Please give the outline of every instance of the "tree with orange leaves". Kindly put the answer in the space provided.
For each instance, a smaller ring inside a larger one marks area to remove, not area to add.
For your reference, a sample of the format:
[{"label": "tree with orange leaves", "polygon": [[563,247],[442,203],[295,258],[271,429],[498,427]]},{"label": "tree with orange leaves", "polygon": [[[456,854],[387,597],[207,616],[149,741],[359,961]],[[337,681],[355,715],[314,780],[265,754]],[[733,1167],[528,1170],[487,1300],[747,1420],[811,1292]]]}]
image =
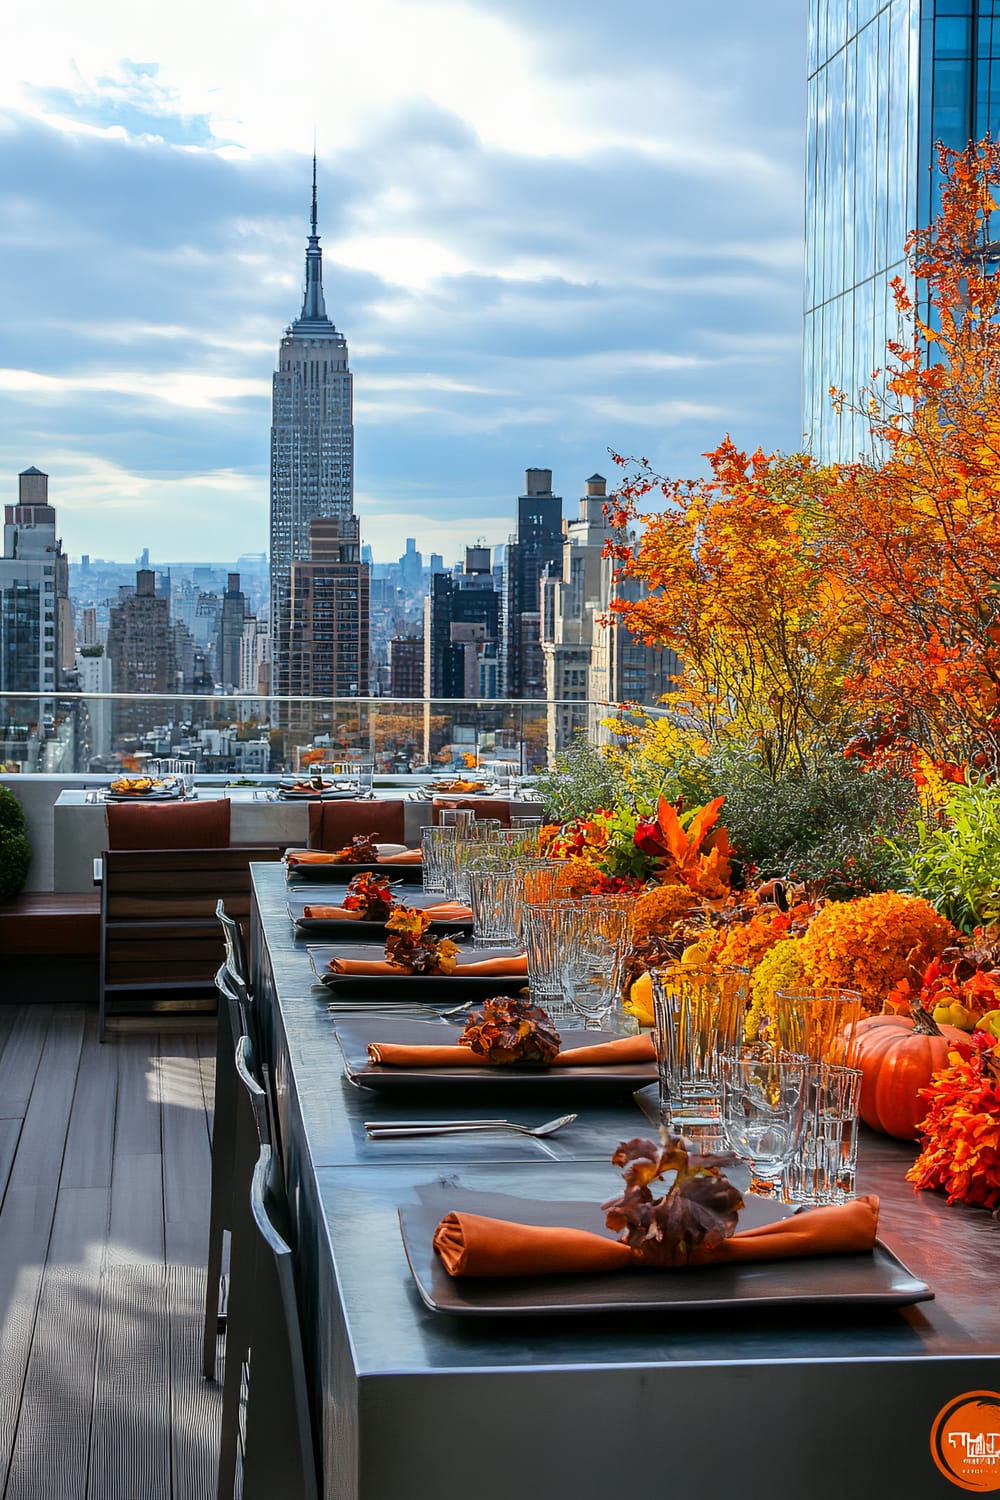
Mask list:
[{"label": "tree with orange leaves", "polygon": [[844,467],[822,497],[822,529],[827,536],[828,557],[865,628],[850,689],[933,757],[1000,770],[1000,324],[1000,281],[995,273],[996,247],[990,243],[995,187],[1000,181],[1000,147],[987,139],[959,153],[938,147],[943,183],[940,214],[930,227],[912,234],[906,246],[916,284],[926,291],[929,311],[923,316],[902,279],[893,284],[902,333],[888,345],[889,365],[880,390],[864,393],[862,401],[879,459]]},{"label": "tree with orange leaves", "polygon": [[[869,738],[881,753],[896,746],[1000,773],[1000,287],[991,224],[1000,172],[1000,147],[987,139],[960,152],[938,148],[943,184],[939,217],[906,242],[911,271],[929,310],[923,316],[902,279],[893,284],[902,332],[888,346],[888,365],[856,400],[871,426],[874,459],[821,468],[804,455],[743,455],[727,440],[710,455],[711,479],[687,484],[663,480],[643,460],[615,496],[610,518],[622,531],[637,519],[646,523],[640,548],[621,533],[610,549],[626,574],[647,582],[647,599],[613,604],[637,636],[674,647],[684,661],[678,700],[714,740],[727,734],[758,741],[770,766],[805,762],[810,746],[844,742],[848,725],[869,716],[878,726]],[[665,499],[664,511],[642,516],[643,499],[657,488]],[[845,393],[832,391],[835,403],[849,404]]]},{"label": "tree with orange leaves", "polygon": [[[625,575],[643,580],[649,592],[636,602],[614,598],[611,607],[643,641],[673,647],[683,663],[672,704],[714,741],[727,737],[756,742],[771,770],[809,762],[812,750],[842,741],[853,709],[844,699],[844,676],[852,668],[857,628],[839,580],[826,564],[816,521],[823,514],[818,500],[834,479],[830,471],[814,465],[806,455],[744,455],[727,439],[708,457],[712,478],[702,481],[669,481],[654,473],[643,459],[615,495],[608,517],[618,537],[609,547]],[[664,509],[644,514],[645,498],[656,490],[664,497]],[[631,544],[627,528],[637,520],[645,524],[640,547]]]}]

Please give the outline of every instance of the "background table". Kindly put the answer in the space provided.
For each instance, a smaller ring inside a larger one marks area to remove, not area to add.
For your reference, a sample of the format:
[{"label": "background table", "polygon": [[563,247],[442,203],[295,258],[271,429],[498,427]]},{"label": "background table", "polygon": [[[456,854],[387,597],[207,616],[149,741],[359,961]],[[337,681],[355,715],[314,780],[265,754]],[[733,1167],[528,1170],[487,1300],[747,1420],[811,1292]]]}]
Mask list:
[{"label": "background table", "polygon": [[[938,1195],[916,1194],[902,1179],[914,1148],[865,1132],[858,1188],[881,1194],[883,1235],[915,1274],[932,1284],[938,1299],[902,1310],[805,1309],[789,1314],[736,1313],[501,1320],[453,1319],[424,1309],[410,1275],[398,1230],[397,1207],[431,1182],[531,1197],[605,1200],[620,1182],[608,1159],[619,1139],[650,1132],[647,1120],[629,1101],[580,1107],[580,1123],[543,1142],[501,1137],[369,1142],[362,1131],[364,1118],[420,1117],[423,1110],[347,1084],[324,989],[314,987],[303,940],[294,938],[280,867],[254,866],[255,977],[266,1027],[295,1230],[297,1275],[323,1469],[323,1494],[331,1500],[434,1500],[446,1494],[501,1500],[565,1496],[575,1500],[607,1500],[626,1491],[664,1497],[686,1491],[704,1500],[735,1496],[822,1500],[898,1495],[917,1500],[955,1494],[929,1458],[929,1428],[943,1402],[965,1391],[995,1388],[1000,1378],[997,1228],[986,1213],[948,1207]],[[520,1108],[508,1117],[542,1120],[538,1108]],[[426,1106],[427,1116],[449,1113],[439,1099]]]}]

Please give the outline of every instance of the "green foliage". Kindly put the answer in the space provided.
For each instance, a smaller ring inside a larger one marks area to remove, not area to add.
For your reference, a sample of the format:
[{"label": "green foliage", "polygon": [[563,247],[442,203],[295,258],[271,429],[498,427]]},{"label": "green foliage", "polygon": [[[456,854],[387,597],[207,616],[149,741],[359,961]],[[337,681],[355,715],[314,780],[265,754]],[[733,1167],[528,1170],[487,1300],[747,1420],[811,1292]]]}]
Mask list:
[{"label": "green foliage", "polygon": [[0,839],[6,833],[24,833],[26,828],[26,820],[20,801],[12,791],[6,785],[0,785]]},{"label": "green foliage", "polygon": [[940,821],[918,820],[915,825],[915,838],[891,841],[909,889],[928,900],[959,928],[967,931],[1000,919],[1000,786],[975,783],[968,786],[957,786],[947,799]]},{"label": "green foliage", "polygon": [[8,787],[0,785],[0,900],[7,900],[21,890],[26,879],[31,860],[31,848],[25,832],[26,822],[23,810],[18,799]]},{"label": "green foliage", "polygon": [[819,887],[828,896],[843,899],[868,892],[893,888],[900,879],[898,842],[904,830],[916,820],[915,796],[908,780],[877,771],[864,771],[834,750],[817,759],[811,767],[787,767],[772,775],[750,746],[731,746],[715,748],[705,760],[713,795],[725,795],[721,819],[729,831],[730,840],[743,860],[756,866],[761,877],[788,876]]},{"label": "green foliage", "polygon": [[561,824],[577,817],[589,817],[599,808],[612,809],[621,800],[624,790],[622,774],[617,765],[599,748],[590,743],[585,733],[581,731],[573,739],[569,747],[555,758],[551,767],[538,773],[534,783],[534,791],[544,804],[548,821]]}]

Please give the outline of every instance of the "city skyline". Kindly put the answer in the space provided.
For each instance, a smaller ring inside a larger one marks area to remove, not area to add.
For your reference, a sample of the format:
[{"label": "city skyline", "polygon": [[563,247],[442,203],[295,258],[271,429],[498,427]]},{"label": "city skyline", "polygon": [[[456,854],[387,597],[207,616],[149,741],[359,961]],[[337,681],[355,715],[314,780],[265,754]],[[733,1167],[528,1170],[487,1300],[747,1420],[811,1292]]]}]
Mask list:
[{"label": "city skyline", "polygon": [[34,463],[49,473],[68,552],[120,559],[185,555],[221,561],[266,548],[268,412],[276,330],[294,320],[301,302],[301,243],[307,229],[309,156],[317,129],[328,313],[350,343],[356,390],[356,508],[378,562],[399,556],[402,535],[453,558],[469,540],[505,541],[525,467],[552,467],[556,489],[574,494],[589,473],[609,470],[607,447],[646,454],[672,473],[700,472],[702,453],[730,429],[737,441],[794,447],[799,443],[804,16],[794,0],[767,0],[750,14],[730,0],[712,18],[628,2],[609,17],[598,4],[437,3],[307,6],[295,29],[258,4],[241,7],[239,28],[182,0],[166,17],[103,0],[83,17],[64,0],[42,14],[14,0],[18,46],[0,60],[5,226],[0,285],[9,314],[1,380],[0,459],[11,475]]}]

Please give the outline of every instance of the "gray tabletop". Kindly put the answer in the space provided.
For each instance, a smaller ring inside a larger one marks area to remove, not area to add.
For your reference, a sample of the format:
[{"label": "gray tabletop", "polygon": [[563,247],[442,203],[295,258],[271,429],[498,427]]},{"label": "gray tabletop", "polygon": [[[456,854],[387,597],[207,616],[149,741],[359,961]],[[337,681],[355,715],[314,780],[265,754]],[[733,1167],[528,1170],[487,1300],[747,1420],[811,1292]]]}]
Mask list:
[{"label": "gray tabletop", "polygon": [[[325,991],[314,986],[303,941],[294,937],[281,868],[255,865],[255,973],[264,1016],[296,1234],[299,1284],[321,1451],[325,1495],[366,1500],[439,1500],[443,1489],[493,1500],[564,1494],[587,1500],[637,1485],[655,1495],[686,1484],[707,1500],[732,1495],[930,1497],[955,1493],[929,1458],[930,1423],[944,1402],[966,1391],[996,1388],[1000,1374],[997,1227],[986,1213],[948,1206],[936,1194],[916,1193],[902,1180],[914,1148],[866,1132],[862,1143],[858,1190],[881,1195],[881,1235],[914,1274],[933,1286],[936,1300],[884,1311],[854,1307],[604,1314],[599,1316],[458,1318],[426,1309],[407,1266],[397,1215],[434,1185],[531,1199],[600,1202],[613,1194],[619,1180],[608,1159],[618,1140],[650,1129],[631,1099],[581,1104],[578,1122],[545,1142],[501,1137],[369,1142],[362,1127],[366,1118],[419,1117],[420,1109],[348,1084]],[[545,1119],[536,1103],[503,1109],[509,1118]],[[426,1113],[446,1112],[438,1098]]]}]

